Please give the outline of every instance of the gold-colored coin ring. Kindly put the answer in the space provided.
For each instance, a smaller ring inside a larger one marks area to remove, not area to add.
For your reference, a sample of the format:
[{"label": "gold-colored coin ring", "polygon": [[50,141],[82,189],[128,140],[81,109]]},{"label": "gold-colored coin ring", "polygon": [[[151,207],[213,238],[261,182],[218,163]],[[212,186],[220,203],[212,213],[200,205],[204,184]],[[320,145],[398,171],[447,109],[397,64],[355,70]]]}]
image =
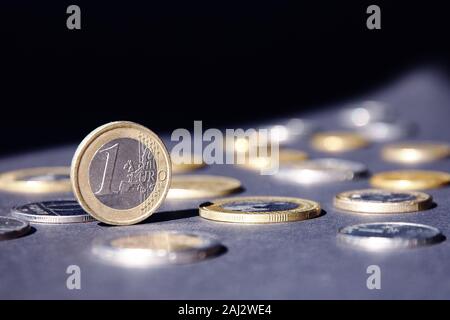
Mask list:
[{"label": "gold-colored coin ring", "polygon": [[[164,200],[170,187],[171,175],[171,164],[169,154],[164,144],[156,134],[147,128],[136,123],[125,121],[118,121],[109,123],[99,127],[90,133],[79,145],[73,157],[71,169],[71,178],[73,190],[76,198],[84,210],[98,220],[108,224],[119,225],[127,225],[137,223],[147,218],[157,210]],[[102,203],[94,194],[91,188],[89,180],[89,170],[90,164],[97,151],[108,142],[120,138],[128,138],[136,140],[148,147],[152,144],[154,149],[153,154],[157,167],[157,177],[153,191],[146,200],[134,208],[128,209],[114,209]]]},{"label": "gold-colored coin ring", "polygon": [[[70,192],[72,188],[69,177],[70,173],[70,167],[36,167],[34,168],[30,168],[4,172],[0,174],[0,190],[11,192],[40,194],[47,193],[55,193]],[[67,175],[68,179],[54,180],[29,180],[28,177],[34,177],[45,176],[47,175]]]},{"label": "gold-colored coin ring", "polygon": [[397,171],[392,171],[384,172],[373,175],[370,181],[371,186],[377,188],[397,190],[421,190],[437,188],[450,184],[450,174],[445,172],[424,170],[399,170]]},{"label": "gold-colored coin ring", "polygon": [[446,158],[450,156],[450,145],[444,143],[424,142],[412,142],[408,143],[392,144],[384,147],[381,152],[382,158],[386,161],[400,163],[412,164],[430,162]]},{"label": "gold-colored coin ring", "polygon": [[[278,159],[280,166],[287,165],[295,165],[296,163],[304,161],[308,159],[308,155],[304,152],[299,150],[291,149],[280,149]],[[246,159],[243,164],[237,164],[240,166],[249,169],[258,170],[266,168],[270,168],[272,159],[270,155],[264,157],[257,157]]]},{"label": "gold-colored coin ring", "polygon": [[354,150],[366,147],[369,145],[369,141],[361,135],[357,133],[351,132],[339,131],[334,132],[326,132],[318,133],[313,136],[311,140],[311,144],[313,148],[319,151],[334,153],[345,152]]},{"label": "gold-colored coin ring", "polygon": [[[414,212],[429,209],[433,203],[431,196],[423,192],[407,191],[402,191],[415,197],[415,199],[406,201],[396,202],[378,202],[364,201],[351,199],[351,196],[355,194],[372,193],[378,193],[385,192],[388,190],[367,189],[363,190],[358,190],[343,192],[336,195],[333,201],[334,206],[338,209],[348,211],[364,213],[377,213],[381,214],[400,213]],[[395,193],[400,191],[391,191]]]},{"label": "gold-colored coin ring", "polygon": [[[319,216],[321,212],[321,208],[319,203],[309,200],[299,198],[287,197],[257,196],[259,197],[237,197],[214,200],[210,202],[199,205],[199,212],[200,216],[206,219],[222,222],[239,223],[260,224],[279,223],[284,222],[299,221],[314,218]],[[294,209],[281,211],[261,212],[239,212],[225,209],[221,206],[228,204],[242,201],[253,201],[257,202],[280,201],[293,203],[299,206]]]},{"label": "gold-colored coin ring", "polygon": [[230,177],[209,175],[183,175],[179,176],[173,176],[170,189],[167,196],[168,199],[187,199],[206,198],[224,196],[239,191],[241,187],[241,182],[238,180]]}]

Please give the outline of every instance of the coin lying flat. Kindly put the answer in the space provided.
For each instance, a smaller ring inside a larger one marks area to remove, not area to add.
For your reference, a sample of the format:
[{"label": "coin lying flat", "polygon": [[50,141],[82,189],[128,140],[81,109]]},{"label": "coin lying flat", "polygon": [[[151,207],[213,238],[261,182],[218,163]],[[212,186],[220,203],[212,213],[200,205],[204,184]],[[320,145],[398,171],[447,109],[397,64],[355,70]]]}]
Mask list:
[{"label": "coin lying flat", "polygon": [[407,164],[416,164],[430,162],[446,158],[450,156],[450,145],[445,143],[425,142],[411,142],[407,143],[393,144],[384,147],[382,150],[382,157],[385,161]]},{"label": "coin lying flat", "polygon": [[277,178],[284,181],[307,185],[358,179],[368,174],[368,170],[367,166],[361,163],[347,160],[332,158],[322,158],[320,159],[316,159],[304,161],[293,166],[282,168],[279,171],[275,176]]},{"label": "coin lying flat", "polygon": [[283,145],[291,143],[299,140],[310,135],[317,130],[317,127],[311,122],[307,120],[298,118],[290,118],[292,119],[277,121],[279,122],[261,126],[260,129],[265,129],[270,130],[271,134],[271,140],[276,140],[279,145]]},{"label": "coin lying flat", "polygon": [[319,216],[321,212],[319,203],[309,200],[287,197],[276,197],[261,196],[257,197],[239,197],[215,200],[211,203],[204,203],[199,206],[199,213],[201,217],[211,220],[224,222],[245,223],[273,223],[295,221],[310,219]]},{"label": "coin lying flat", "polygon": [[27,193],[50,193],[71,192],[70,172],[70,167],[36,167],[34,168],[30,168],[17,170],[6,172],[0,174],[0,190],[12,192]]},{"label": "coin lying flat", "polygon": [[147,233],[140,233],[123,236],[114,236],[107,238],[99,238],[94,241],[92,252],[96,255],[116,265],[128,267],[146,267],[158,265],[191,263],[200,261],[220,254],[224,251],[224,247],[217,241],[208,237],[188,233],[170,232],[152,232]]},{"label": "coin lying flat", "polygon": [[378,188],[398,190],[420,190],[438,188],[450,184],[450,174],[445,172],[424,170],[399,170],[397,171],[391,171],[379,173],[375,175],[370,179],[370,183],[373,187]]},{"label": "coin lying flat", "polygon": [[366,213],[399,213],[425,210],[431,207],[433,203],[431,196],[423,192],[405,191],[391,191],[372,189],[368,189],[364,190],[358,190],[343,192],[336,195],[334,199],[334,206],[339,209],[350,211]]},{"label": "coin lying flat", "polygon": [[[305,152],[299,150],[291,149],[280,149],[278,156],[278,166],[286,166],[296,164],[305,160],[309,157]],[[270,154],[267,156],[263,156],[251,157],[245,160],[244,164],[237,164],[240,166],[244,167],[248,169],[258,170],[267,169],[271,168],[274,164],[271,161],[276,161],[275,156],[273,159]]]},{"label": "coin lying flat", "polygon": [[167,197],[169,199],[186,199],[205,198],[223,196],[239,191],[241,187],[241,182],[238,180],[230,177],[207,175],[182,175],[172,177],[171,187]]},{"label": "coin lying flat", "polygon": [[313,148],[319,151],[333,153],[337,153],[350,151],[360,149],[365,147],[369,145],[369,141],[360,134],[353,132],[337,131],[335,132],[324,132],[313,135],[311,142]]},{"label": "coin lying flat", "polygon": [[88,135],[81,143],[76,151],[72,161],[71,176],[74,193],[82,208],[98,220],[108,224],[121,225],[128,225],[142,221],[154,213],[164,200],[170,187],[171,173],[171,164],[169,155],[162,141],[151,130],[132,122],[121,121],[109,123],[98,128]]},{"label": "coin lying flat", "polygon": [[95,219],[84,211],[78,203],[77,201],[69,200],[58,200],[56,201],[48,201],[32,203],[27,204],[15,207],[11,210],[11,215],[17,218],[33,223],[57,224],[76,223],[94,221]]},{"label": "coin lying flat", "polygon": [[438,243],[446,239],[438,229],[430,226],[420,224],[397,222],[382,222],[380,223],[370,223],[354,225],[342,228],[338,232],[338,241],[355,246],[370,250],[377,250],[396,249],[411,248]]},{"label": "coin lying flat", "polygon": [[415,133],[417,127],[410,123],[399,123],[379,122],[375,122],[362,127],[358,128],[357,132],[358,132],[363,136],[370,141],[375,142],[385,142],[397,140],[409,137]]},{"label": "coin lying flat", "polygon": [[15,218],[7,217],[0,216],[0,240],[5,240],[20,237],[28,233],[31,229],[30,225],[26,222]]},{"label": "coin lying flat", "polygon": [[191,158],[191,160],[187,162],[183,162],[181,158],[177,157],[171,156],[172,172],[172,174],[180,174],[197,170],[204,167],[205,165],[200,156]]},{"label": "coin lying flat", "polygon": [[364,101],[353,106],[345,109],[340,112],[339,117],[340,122],[345,126],[350,127],[362,127],[375,122],[390,122],[396,119],[397,115],[394,109],[390,107],[385,103],[378,101],[370,101]]}]

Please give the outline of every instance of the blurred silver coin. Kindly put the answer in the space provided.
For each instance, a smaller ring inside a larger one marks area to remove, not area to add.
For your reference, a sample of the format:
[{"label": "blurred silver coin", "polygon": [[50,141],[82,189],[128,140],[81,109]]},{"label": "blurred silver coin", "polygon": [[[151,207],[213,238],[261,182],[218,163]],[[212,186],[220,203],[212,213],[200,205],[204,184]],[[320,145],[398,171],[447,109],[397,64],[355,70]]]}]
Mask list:
[{"label": "blurred silver coin", "polygon": [[410,123],[402,123],[376,122],[374,123],[369,123],[368,125],[358,128],[357,131],[370,141],[375,142],[386,142],[398,140],[412,136],[416,132],[417,128],[414,124]]},{"label": "blurred silver coin", "polygon": [[338,241],[347,244],[352,245],[366,249],[375,251],[379,250],[411,248],[433,244],[441,242],[445,239],[439,229],[425,225],[412,223],[394,222],[383,222],[381,223],[370,223],[354,225],[342,228],[338,232]]},{"label": "blurred silver coin", "polygon": [[177,264],[193,263],[211,257],[221,254],[225,248],[216,240],[200,235],[190,233],[172,232],[162,231],[160,232],[151,232],[111,236],[107,238],[99,238],[94,241],[92,250],[93,254],[108,262],[119,266],[140,268],[158,265]]},{"label": "blurred silver coin", "polygon": [[11,211],[12,216],[34,223],[59,224],[76,223],[94,221],[96,220],[84,211],[78,203],[77,201],[69,200],[58,200],[56,201],[47,201],[27,204],[15,207]]},{"label": "blurred silver coin", "polygon": [[270,130],[272,139],[276,139],[276,140],[280,145],[287,144],[297,141],[314,133],[319,128],[310,121],[304,119],[296,118],[291,118],[291,119],[279,121],[278,122],[261,126],[260,129],[266,129]]},{"label": "blurred silver coin", "polygon": [[347,160],[332,158],[320,158],[322,159],[307,160],[290,167],[280,168],[278,173],[274,176],[285,181],[303,184],[314,184],[349,180],[353,180],[367,175],[368,171],[367,166],[361,163]]},{"label": "blurred silver coin", "polygon": [[7,217],[0,216],[0,240],[12,239],[15,238],[20,237],[26,234],[30,231],[31,227],[30,227],[29,223],[20,220],[15,218]]},{"label": "blurred silver coin", "polygon": [[397,116],[395,109],[382,102],[376,101],[365,101],[361,103],[342,110],[339,115],[339,119],[342,125],[349,127],[362,127],[375,122],[391,122],[395,120]]}]

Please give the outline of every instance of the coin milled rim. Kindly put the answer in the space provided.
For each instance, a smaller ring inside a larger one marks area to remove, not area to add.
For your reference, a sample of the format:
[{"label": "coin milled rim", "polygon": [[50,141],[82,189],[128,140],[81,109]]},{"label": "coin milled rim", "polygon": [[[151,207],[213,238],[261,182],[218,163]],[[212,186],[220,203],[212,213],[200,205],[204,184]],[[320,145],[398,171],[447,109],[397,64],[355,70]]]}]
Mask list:
[{"label": "coin milled rim", "polygon": [[[311,146],[315,149],[319,151],[331,153],[338,153],[352,151],[364,148],[370,145],[370,141],[360,134],[356,132],[346,131],[330,131],[328,132],[323,132],[317,133],[312,136],[311,142]],[[331,139],[336,139],[340,141],[336,146],[330,147],[326,141]]]},{"label": "coin milled rim", "polygon": [[[334,197],[333,204],[337,209],[348,211],[366,213],[377,213],[381,214],[415,212],[428,209],[433,205],[432,196],[422,192],[408,191],[398,191],[382,189],[383,190],[375,189],[364,189],[362,190],[355,190],[343,192],[338,194]],[[415,196],[417,199],[398,202],[375,202],[367,201],[353,200],[349,197],[354,194],[379,193],[384,193],[387,192],[398,192],[409,194]]]},{"label": "coin milled rim", "polygon": [[[171,187],[167,195],[167,199],[191,199],[213,197],[224,196],[239,191],[241,187],[241,182],[234,178],[224,176],[206,175],[181,175],[172,177]],[[178,182],[192,183],[192,186],[185,188],[178,188],[174,185]],[[209,187],[220,182],[224,187],[220,189],[216,189]],[[196,188],[195,183],[198,182],[205,182],[205,188]]]},{"label": "coin milled rim", "polygon": [[381,154],[382,158],[386,161],[391,162],[407,164],[415,164],[435,161],[446,158],[450,156],[450,145],[445,143],[421,141],[416,142],[408,142],[392,144],[386,146],[382,149]]},{"label": "coin milled rim", "polygon": [[373,187],[377,188],[397,190],[421,190],[437,188],[450,184],[450,174],[445,172],[426,170],[397,170],[395,171],[389,171],[377,173],[370,178],[370,183]]},{"label": "coin milled rim", "polygon": [[0,232],[0,240],[7,240],[16,238],[21,237],[25,235],[30,232],[31,228],[30,224],[28,222],[12,217],[10,217],[0,216],[0,220],[2,220],[6,221],[6,220],[18,222],[23,226],[13,230],[9,230],[5,232],[4,233]]},{"label": "coin milled rim", "polygon": [[[80,144],[77,149],[72,160],[71,171],[71,178],[74,195],[83,209],[98,220],[108,224],[119,225],[125,225],[134,224],[144,220],[154,213],[160,206],[164,200],[170,187],[171,175],[171,165],[169,153],[160,138],[151,130],[141,125],[127,121],[118,121],[105,124],[92,131]],[[90,185],[89,176],[89,168],[92,160],[99,148],[110,141],[120,138],[131,138],[147,145],[146,140],[153,140],[159,149],[153,155],[157,164],[158,172],[157,176],[158,178],[154,190],[144,202],[133,208],[120,210],[112,208],[102,203],[93,193]],[[157,199],[151,195],[159,190]],[[167,172],[162,180],[160,172]]]},{"label": "coin milled rim", "polygon": [[[314,201],[305,199],[290,197],[256,196],[258,197],[235,197],[223,199],[217,199],[206,203],[200,204],[199,209],[200,216],[206,219],[223,222],[242,223],[275,223],[306,220],[317,217],[321,214],[321,209],[320,204]],[[231,210],[222,209],[222,205],[241,201],[255,201],[259,202],[280,201],[288,202],[297,204],[299,206],[294,209],[281,211],[261,212],[250,212],[242,213]]]},{"label": "coin milled rim", "polygon": [[29,177],[48,175],[70,175],[70,167],[56,166],[54,167],[38,167],[21,169],[0,173],[0,190],[11,192],[36,194],[49,193],[56,193],[69,192],[73,189],[69,178],[60,180],[23,180],[24,178]]},{"label": "coin milled rim", "polygon": [[[338,242],[360,248],[373,251],[386,250],[406,249],[435,244],[442,242],[445,238],[445,237],[440,230],[434,227],[422,224],[399,222],[376,222],[372,223],[362,223],[343,227],[338,230],[337,237]],[[373,225],[381,225],[379,224],[396,225],[404,225],[429,229],[433,231],[435,235],[429,238],[421,239],[408,239],[397,237],[398,238],[377,237],[353,235],[343,232],[351,228]]]},{"label": "coin milled rim", "polygon": [[[80,215],[72,215],[68,216],[60,215],[54,216],[46,215],[42,215],[27,213],[21,211],[21,207],[34,204],[39,204],[39,201],[34,203],[29,203],[22,205],[13,207],[11,210],[11,216],[27,221],[31,223],[52,224],[60,224],[79,223],[96,221],[92,216],[87,213]],[[56,202],[54,201],[44,201],[40,203],[52,202]]]},{"label": "coin milled rim", "polygon": [[[92,253],[106,261],[110,262],[118,266],[127,267],[146,267],[170,264],[185,264],[197,262],[212,257],[219,255],[226,249],[220,242],[210,237],[189,232],[168,231],[144,232],[140,231],[133,234],[117,235],[106,237],[101,237],[94,240],[92,248]],[[111,244],[115,240],[152,235],[158,235],[165,234],[169,237],[174,236],[183,236],[196,237],[202,241],[201,245],[178,251],[168,252],[165,250],[160,250],[145,248],[136,248],[116,247]]]}]

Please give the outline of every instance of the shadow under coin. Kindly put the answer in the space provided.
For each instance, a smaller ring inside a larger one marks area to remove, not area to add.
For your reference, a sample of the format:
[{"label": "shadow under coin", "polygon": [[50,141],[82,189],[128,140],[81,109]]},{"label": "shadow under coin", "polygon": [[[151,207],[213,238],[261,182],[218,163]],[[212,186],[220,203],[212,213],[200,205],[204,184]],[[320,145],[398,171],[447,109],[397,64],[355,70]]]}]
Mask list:
[{"label": "shadow under coin", "polygon": [[[137,224],[144,224],[151,223],[164,222],[176,220],[189,218],[194,217],[199,215],[198,213],[198,209],[189,209],[185,210],[167,211],[162,212],[158,212],[153,214],[148,218]],[[98,225],[102,227],[121,227],[119,226],[111,225],[103,223],[104,222],[99,222]]]}]

